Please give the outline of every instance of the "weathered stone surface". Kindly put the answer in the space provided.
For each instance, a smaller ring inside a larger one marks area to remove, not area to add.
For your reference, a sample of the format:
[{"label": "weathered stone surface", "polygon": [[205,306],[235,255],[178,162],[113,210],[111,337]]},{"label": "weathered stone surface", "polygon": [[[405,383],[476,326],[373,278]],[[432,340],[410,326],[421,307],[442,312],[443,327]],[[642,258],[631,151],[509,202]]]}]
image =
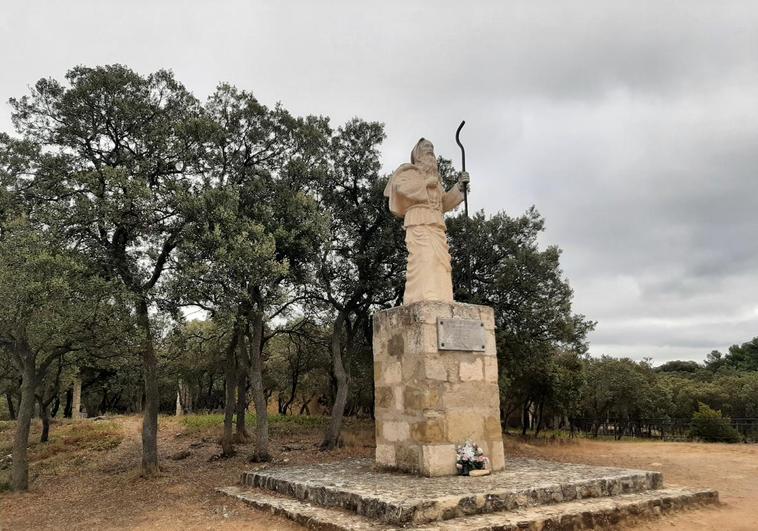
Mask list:
[{"label": "weathered stone surface", "polygon": [[394,395],[392,387],[378,387],[378,385],[375,389],[375,407],[382,408],[392,408],[394,405]]},{"label": "weathered stone surface", "polygon": [[429,476],[439,476],[452,475],[457,473],[455,465],[455,445],[449,444],[435,445],[431,444],[422,446],[422,474]]},{"label": "weathered stone surface", "polygon": [[488,440],[497,440],[502,438],[502,432],[499,418],[494,416],[488,416],[484,418],[484,428],[485,438]]},{"label": "weathered stone surface", "polygon": [[447,370],[443,361],[436,357],[431,357],[431,355],[424,360],[424,376],[431,380],[437,380],[446,381],[448,378]]},{"label": "weathered stone surface", "polygon": [[386,385],[391,385],[400,383],[402,380],[402,368],[400,362],[387,362],[383,364],[383,371],[382,375],[381,382]]},{"label": "weathered stone surface", "polygon": [[[468,439],[487,447],[493,470],[503,469],[502,444],[493,444],[501,440],[497,362],[494,349],[494,314],[491,308],[459,303],[420,302],[377,312],[374,318],[374,343],[376,437],[378,448],[395,444],[395,466],[400,470],[434,476],[454,472],[455,455],[424,460],[424,456],[433,454],[435,449],[427,449],[426,445],[460,445]],[[437,349],[437,318],[477,320],[483,322],[487,347],[486,352],[442,351]],[[386,465],[389,460],[377,457],[377,461]]]},{"label": "weathered stone surface", "polygon": [[637,520],[653,518],[678,510],[718,504],[718,493],[710,490],[693,490],[681,488],[663,489],[603,498],[593,498],[497,513],[481,514],[418,526],[412,529],[431,531],[457,531],[463,529],[470,531],[540,531],[547,530],[616,529],[621,522],[630,523]]},{"label": "weathered stone surface", "polygon": [[[287,517],[308,528],[323,530],[386,531],[404,529],[414,529],[430,531],[448,531],[465,529],[470,531],[571,530],[617,527],[619,523],[657,517],[677,510],[718,504],[718,493],[710,490],[693,490],[682,488],[672,488],[629,493],[612,497],[592,498],[566,501],[549,505],[540,505],[518,508],[501,507],[500,512],[479,513],[458,516],[453,519],[418,524],[414,527],[399,527],[399,525],[368,518],[338,507],[327,508],[292,497],[286,497],[256,489],[235,486],[218,489],[221,493],[238,498],[256,508]],[[462,502],[451,499],[442,499],[437,505],[458,514]],[[463,501],[462,506],[475,509],[486,499],[480,496],[470,496]],[[479,482],[487,478],[468,478],[468,482]],[[373,501],[376,507],[381,506],[382,501],[378,499]]]},{"label": "weathered stone surface", "polygon": [[[558,503],[587,498],[639,492],[662,487],[661,473],[516,458],[510,458],[507,470],[479,478],[452,476],[423,478],[413,475],[378,471],[369,460],[353,460],[339,463],[319,464],[261,470],[243,474],[243,483],[248,486],[266,489],[328,507],[338,507],[391,524],[423,523],[469,515]],[[396,446],[396,461],[422,462],[426,459],[433,460],[444,454],[443,446],[438,456],[429,453],[416,456],[414,447]],[[383,448],[381,456],[388,450]]]},{"label": "weathered stone surface", "polygon": [[440,397],[440,393],[437,386],[430,386],[423,388],[412,386],[406,386],[403,390],[405,408],[409,411],[422,411],[428,409],[440,409],[442,404]]},{"label": "weathered stone surface", "polygon": [[469,361],[460,361],[460,380],[465,382],[468,381],[480,381],[484,379],[483,374],[483,360],[480,358],[475,358]]},{"label": "weathered stone surface", "polygon": [[466,383],[447,384],[444,389],[442,405],[444,409],[466,408],[470,408],[475,404],[480,410],[482,415],[490,411],[494,412],[496,407],[499,417],[499,389],[497,383],[465,382]]},{"label": "weathered stone surface", "polygon": [[[489,452],[491,463],[491,468],[494,470],[501,470],[505,467],[504,458],[504,448],[503,444],[502,439],[488,443],[490,444]],[[661,483],[662,485],[662,478]]]},{"label": "weathered stone surface", "polygon": [[388,467],[396,467],[396,454],[394,445],[386,444],[381,444],[376,446],[376,460],[377,464]]},{"label": "weathered stone surface", "polygon": [[[414,423],[411,428],[411,436],[414,441],[418,441],[424,443],[434,443],[444,439],[445,435],[445,424],[444,419],[437,418],[433,418]],[[454,454],[452,459],[455,459]]]},{"label": "weathered stone surface", "polygon": [[401,444],[395,446],[396,460],[396,467],[414,474],[420,472],[421,466],[420,447],[416,445],[411,445]]},{"label": "weathered stone surface", "polygon": [[[459,444],[467,440],[476,442],[481,441],[486,438],[484,432],[484,419],[478,409],[471,408],[471,409],[450,410],[446,416],[448,424],[448,439],[452,442],[456,440]],[[475,406],[474,403],[469,405]]]},{"label": "weathered stone surface", "polygon": [[408,422],[398,421],[391,421],[387,420],[382,422],[382,438],[387,441],[394,442],[403,442],[408,440],[410,435],[410,428]]},{"label": "weathered stone surface", "polygon": [[497,361],[496,357],[485,357],[484,360],[484,378],[485,382],[498,384],[498,372]]}]

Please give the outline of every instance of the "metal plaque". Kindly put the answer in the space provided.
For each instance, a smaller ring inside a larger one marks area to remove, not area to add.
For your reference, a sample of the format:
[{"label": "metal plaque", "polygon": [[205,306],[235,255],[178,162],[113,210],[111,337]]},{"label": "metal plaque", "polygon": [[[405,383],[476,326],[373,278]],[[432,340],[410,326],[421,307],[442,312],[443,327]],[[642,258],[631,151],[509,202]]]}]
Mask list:
[{"label": "metal plaque", "polygon": [[483,321],[479,320],[446,318],[437,318],[438,342],[438,350],[475,351],[485,351],[485,331]]}]

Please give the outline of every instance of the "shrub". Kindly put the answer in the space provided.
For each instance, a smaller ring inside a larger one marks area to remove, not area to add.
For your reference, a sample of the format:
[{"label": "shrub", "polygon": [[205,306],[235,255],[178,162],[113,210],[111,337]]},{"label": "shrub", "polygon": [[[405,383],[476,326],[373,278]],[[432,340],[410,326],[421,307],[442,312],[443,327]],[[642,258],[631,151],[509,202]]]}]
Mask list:
[{"label": "shrub", "polygon": [[690,435],[695,438],[710,442],[724,442],[733,443],[742,441],[739,433],[731,424],[731,420],[727,417],[723,417],[720,410],[715,410],[703,403],[699,403],[698,410],[693,414]]}]

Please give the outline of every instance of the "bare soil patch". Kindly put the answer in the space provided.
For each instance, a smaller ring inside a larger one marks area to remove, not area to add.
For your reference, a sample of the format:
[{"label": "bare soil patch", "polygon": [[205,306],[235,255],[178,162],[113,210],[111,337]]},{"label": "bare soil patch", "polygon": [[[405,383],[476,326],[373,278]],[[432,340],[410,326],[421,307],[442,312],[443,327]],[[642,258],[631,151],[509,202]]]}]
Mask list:
[{"label": "bare soil patch", "polygon": [[633,527],[642,530],[664,529],[681,530],[716,530],[753,531],[758,529],[758,445],[736,444],[637,441],[600,441],[581,439],[546,443],[526,442],[514,437],[507,437],[506,442],[506,455],[517,455],[543,458],[567,462],[663,471],[665,484],[716,489],[720,495],[722,507],[683,512],[662,520],[654,520]]},{"label": "bare soil patch", "polygon": [[[32,446],[32,490],[26,494],[0,493],[0,530],[47,529],[211,529],[294,530],[303,528],[287,520],[256,510],[214,491],[216,487],[236,484],[242,471],[268,466],[333,461],[373,455],[372,424],[352,421],[347,425],[346,446],[328,454],[318,450],[324,419],[304,419],[272,424],[272,463],[262,465],[247,462],[253,444],[238,445],[238,455],[228,459],[214,459],[219,454],[219,418],[199,417],[182,420],[172,417],[160,418],[161,477],[146,479],[139,477],[141,418],[128,416],[93,422],[89,420],[57,422],[53,427],[51,444]],[[538,443],[506,437],[506,456],[540,457],[560,461],[663,471],[667,484],[719,489],[724,506],[720,508],[692,511],[640,525],[635,529],[717,530],[758,530],[758,445],[743,445],[575,440],[566,442]],[[0,429],[0,452],[8,452],[13,432],[7,424]],[[40,426],[35,426],[31,439],[37,439]]]}]

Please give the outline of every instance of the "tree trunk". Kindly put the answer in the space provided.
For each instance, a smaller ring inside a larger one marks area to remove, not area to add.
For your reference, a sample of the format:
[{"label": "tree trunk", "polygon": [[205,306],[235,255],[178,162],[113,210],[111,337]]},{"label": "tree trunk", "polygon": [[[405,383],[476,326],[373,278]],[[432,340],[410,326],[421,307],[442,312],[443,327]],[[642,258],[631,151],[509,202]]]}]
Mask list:
[{"label": "tree trunk", "polygon": [[333,362],[333,370],[337,385],[337,389],[334,404],[332,409],[330,422],[321,445],[321,450],[331,450],[336,447],[339,437],[347,398],[348,386],[348,381],[347,374],[344,367],[342,356],[342,333],[345,326],[345,315],[340,313],[334,323],[331,341],[331,347]]},{"label": "tree trunk", "polygon": [[596,417],[593,421],[592,430],[592,434],[593,438],[598,438],[600,426],[600,420]]},{"label": "tree trunk", "polygon": [[18,410],[18,415],[12,455],[11,488],[16,491],[24,491],[28,489],[28,461],[27,450],[31,420],[34,411],[36,380],[35,361],[27,361],[24,369],[21,390],[21,398]]},{"label": "tree trunk", "polygon": [[144,477],[153,477],[159,472],[157,440],[158,432],[159,394],[158,379],[158,361],[154,348],[154,344],[146,299],[140,298],[137,303],[136,310],[138,321],[144,335],[142,349],[144,380],[144,408],[142,434],[142,457],[141,470]]},{"label": "tree trunk", "polygon": [[224,422],[224,429],[222,439],[222,457],[228,457],[234,455],[233,440],[233,418],[235,410],[236,368],[235,355],[240,334],[238,318],[235,322],[230,342],[226,349],[225,378]]},{"label": "tree trunk", "polygon": [[290,392],[290,397],[283,405],[280,409],[280,414],[287,415],[287,412],[290,408],[296,398],[297,388],[299,381],[300,370],[295,370],[292,375],[292,382]]},{"label": "tree trunk", "polygon": [[53,400],[53,404],[50,414],[51,419],[56,417],[60,407],[61,402],[59,396],[55,396]]},{"label": "tree trunk", "polygon": [[309,401],[311,400],[304,400],[302,404],[298,414],[300,416],[304,415],[306,412],[309,416],[310,415],[310,411],[308,405]]},{"label": "tree trunk", "polygon": [[8,408],[10,417],[10,420],[16,420],[16,412],[14,407],[13,398],[11,393],[9,389],[8,391],[5,392],[5,396],[7,403]]},{"label": "tree trunk", "polygon": [[525,436],[528,429],[530,425],[530,416],[529,412],[531,404],[531,400],[526,400],[523,405],[522,418],[522,436]]},{"label": "tree trunk", "polygon": [[236,419],[235,438],[237,442],[244,443],[248,441],[249,437],[246,427],[246,412],[247,404],[246,400],[248,376],[250,368],[246,351],[244,336],[242,336],[238,346],[239,354],[237,372],[237,380]]},{"label": "tree trunk", "polygon": [[267,404],[263,386],[263,379],[262,375],[263,367],[262,351],[263,321],[263,313],[259,311],[254,314],[252,326],[252,336],[250,340],[250,377],[256,414],[256,440],[255,451],[250,460],[257,462],[266,462],[270,460],[268,441],[269,437]]},{"label": "tree trunk", "polygon": [[66,389],[65,394],[65,403],[63,411],[63,418],[71,418],[72,413],[73,395],[73,388],[71,387]]},{"label": "tree trunk", "polygon": [[44,403],[43,399],[39,399],[38,402],[40,417],[42,421],[42,430],[40,438],[40,443],[46,443],[49,441],[50,421],[49,409],[49,405]]},{"label": "tree trunk", "polygon": [[535,438],[539,434],[542,428],[543,422],[544,399],[545,398],[542,398],[539,404],[538,413],[538,420],[535,431]]},{"label": "tree trunk", "polygon": [[193,412],[193,404],[195,400],[193,394],[192,389],[188,386],[186,382],[180,379],[178,383],[180,397],[180,401],[182,406],[183,413],[190,414]]},{"label": "tree trunk", "polygon": [[183,415],[183,410],[181,402],[180,389],[179,391],[180,386],[178,386],[176,394],[175,415],[175,416],[179,417]]},{"label": "tree trunk", "polygon": [[206,405],[209,410],[212,410],[215,406],[213,398],[214,377],[213,373],[209,373],[209,381],[207,399],[207,403]]},{"label": "tree trunk", "polygon": [[71,412],[71,419],[78,419],[82,416],[80,415],[81,403],[81,395],[82,383],[81,378],[77,375],[74,380],[73,385],[73,394]]}]

